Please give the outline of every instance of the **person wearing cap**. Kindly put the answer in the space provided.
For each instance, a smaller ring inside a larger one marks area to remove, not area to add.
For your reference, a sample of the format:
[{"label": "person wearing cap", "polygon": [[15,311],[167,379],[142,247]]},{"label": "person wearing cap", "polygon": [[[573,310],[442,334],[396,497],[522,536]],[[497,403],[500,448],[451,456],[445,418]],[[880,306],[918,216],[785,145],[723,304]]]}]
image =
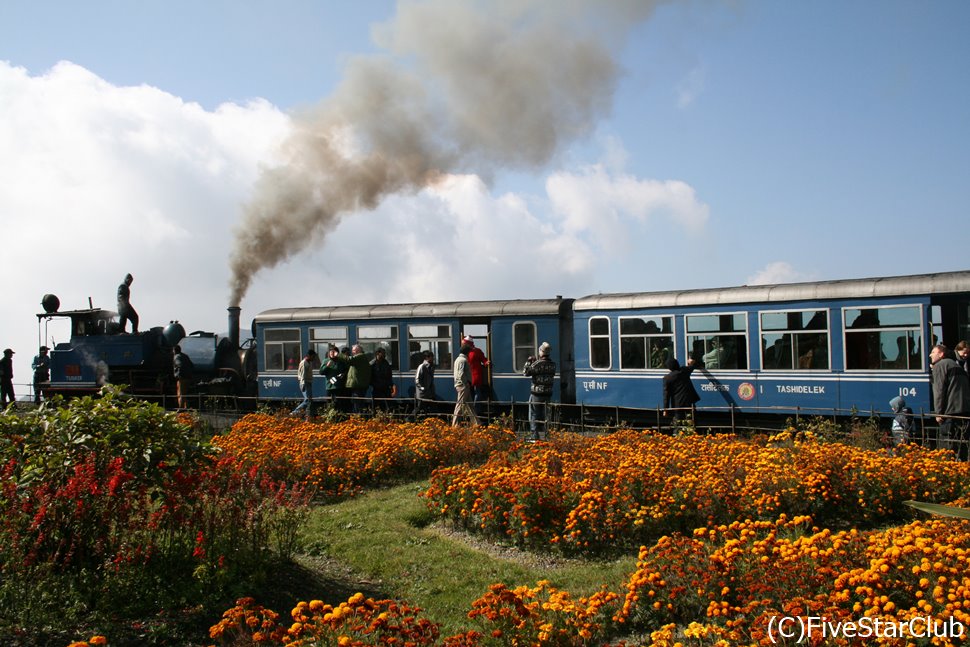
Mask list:
[{"label": "person wearing cap", "polygon": [[303,394],[303,400],[290,414],[295,415],[304,410],[306,411],[306,417],[308,420],[314,415],[313,404],[313,376],[318,364],[316,351],[311,347],[306,353],[300,363],[297,371],[297,375],[300,389]]},{"label": "person wearing cap", "polygon": [[48,354],[49,349],[46,345],[42,345],[39,349],[39,354],[34,357],[32,362],[33,376],[34,400],[35,404],[40,404],[42,388],[45,383],[49,383],[50,377],[50,358]]},{"label": "person wearing cap", "polygon": [[487,358],[482,350],[475,345],[474,340],[471,336],[466,336],[463,340],[463,344],[470,346],[468,360],[471,372],[472,395],[475,405],[476,413],[481,415],[480,402],[488,400],[490,395],[490,391],[488,383],[487,367],[489,363]]},{"label": "person wearing cap", "polygon": [[468,417],[472,425],[479,426],[479,421],[471,403],[472,384],[471,379],[471,372],[468,360],[468,354],[471,349],[470,345],[464,344],[459,348],[459,354],[455,361],[453,370],[454,384],[456,391],[456,403],[452,418],[452,427],[457,427],[459,419],[464,415]]},{"label": "person wearing cap", "polygon": [[13,385],[13,378],[12,357],[14,353],[13,349],[8,348],[3,351],[3,357],[0,361],[0,407],[5,408],[10,404],[15,403],[15,397]]},{"label": "person wearing cap", "polygon": [[537,419],[541,414],[542,420],[543,432],[547,433],[546,425],[547,421],[548,405],[553,395],[556,366],[555,362],[551,359],[551,345],[547,342],[543,342],[538,349],[538,358],[530,355],[523,370],[523,374],[531,377],[529,409],[529,422],[532,440],[539,440]]},{"label": "person wearing cap", "polygon": [[132,325],[132,333],[137,335],[139,318],[137,313],[130,303],[130,286],[133,281],[133,277],[130,273],[125,276],[123,283],[118,287],[117,294],[117,302],[120,328],[120,332],[124,333],[128,320]]}]

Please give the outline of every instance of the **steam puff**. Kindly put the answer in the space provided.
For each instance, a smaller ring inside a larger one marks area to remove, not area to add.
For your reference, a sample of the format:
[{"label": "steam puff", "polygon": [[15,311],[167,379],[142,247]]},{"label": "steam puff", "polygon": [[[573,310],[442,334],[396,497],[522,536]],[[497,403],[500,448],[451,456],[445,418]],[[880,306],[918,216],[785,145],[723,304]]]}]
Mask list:
[{"label": "steam puff", "polygon": [[402,3],[394,20],[375,31],[375,41],[389,52],[389,56],[353,58],[337,91],[316,108],[294,117],[294,132],[284,146],[284,165],[262,172],[236,233],[230,260],[232,279],[230,304],[239,305],[256,273],[291,257],[331,231],[344,213],[373,209],[388,194],[418,191],[448,173],[473,173],[487,177],[502,167],[536,168],[548,163],[566,144],[589,133],[598,119],[610,111],[617,75],[613,48],[620,47],[628,30],[651,14],[656,3],[643,1],[551,0],[476,2],[435,1]]}]

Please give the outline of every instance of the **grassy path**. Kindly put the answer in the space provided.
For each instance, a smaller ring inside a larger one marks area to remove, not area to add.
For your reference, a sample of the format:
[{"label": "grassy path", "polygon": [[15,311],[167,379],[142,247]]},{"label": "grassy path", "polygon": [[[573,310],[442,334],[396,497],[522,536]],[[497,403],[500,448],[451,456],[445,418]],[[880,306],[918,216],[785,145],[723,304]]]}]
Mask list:
[{"label": "grassy path", "polygon": [[[330,603],[339,602],[358,590],[369,596],[399,599],[421,607],[428,618],[442,624],[443,636],[470,629],[466,615],[473,601],[485,593],[491,583],[502,582],[510,586],[533,585],[542,578],[575,594],[591,593],[605,583],[617,590],[619,583],[634,569],[635,555],[608,562],[570,560],[524,552],[478,540],[436,524],[419,495],[428,485],[424,481],[370,492],[338,504],[318,507],[313,513],[305,533],[306,554],[299,557],[295,573],[290,574],[289,596],[291,600],[318,598]],[[288,606],[276,610],[288,614]]]}]

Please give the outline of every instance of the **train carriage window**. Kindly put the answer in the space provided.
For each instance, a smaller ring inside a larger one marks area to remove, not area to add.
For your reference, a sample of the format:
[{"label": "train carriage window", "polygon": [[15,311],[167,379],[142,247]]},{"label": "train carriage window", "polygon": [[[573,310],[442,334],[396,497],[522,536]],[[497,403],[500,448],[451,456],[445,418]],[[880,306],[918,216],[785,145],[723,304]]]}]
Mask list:
[{"label": "train carriage window", "polygon": [[321,361],[326,361],[328,350],[330,344],[334,344],[339,348],[343,348],[349,345],[348,326],[329,326],[329,327],[310,328],[310,342]]},{"label": "train carriage window", "polygon": [[408,325],[408,342],[409,366],[411,370],[416,370],[422,361],[423,351],[430,350],[434,353],[437,369],[452,369],[452,351],[451,326],[447,324],[429,324],[425,325]]},{"label": "train carriage window", "polygon": [[524,367],[529,357],[536,355],[538,346],[537,339],[536,324],[533,322],[516,322],[513,326],[513,370],[517,371],[521,371]]},{"label": "train carriage window", "polygon": [[357,340],[365,352],[372,356],[380,348],[385,348],[386,358],[391,365],[393,370],[399,370],[399,349],[398,326],[394,325],[372,326],[357,326]]},{"label": "train carriage window", "polygon": [[665,367],[666,361],[674,355],[673,316],[655,316],[651,317],[619,317],[620,351],[620,370],[637,369],[661,369]]},{"label": "train carriage window", "polygon": [[301,346],[301,335],[299,329],[267,329],[264,333],[264,360],[265,370],[270,371],[296,370],[302,355]]},{"label": "train carriage window", "polygon": [[747,369],[747,335],[746,318],[744,313],[731,313],[727,314],[685,315],[688,354],[696,360],[703,361],[705,368],[714,370],[721,369]]},{"label": "train carriage window", "polygon": [[806,311],[790,311],[762,312],[760,316],[761,334],[762,368],[766,370],[827,370],[829,366],[829,339],[828,310],[808,310]]},{"label": "train carriage window", "polygon": [[597,369],[607,369],[611,368],[611,342],[610,319],[607,317],[591,317],[589,321],[589,346],[590,368]]},{"label": "train carriage window", "polygon": [[907,306],[889,306],[865,308],[845,308],[843,312],[845,328],[845,350],[847,370],[923,370],[923,353],[921,347],[922,314],[920,305]]}]

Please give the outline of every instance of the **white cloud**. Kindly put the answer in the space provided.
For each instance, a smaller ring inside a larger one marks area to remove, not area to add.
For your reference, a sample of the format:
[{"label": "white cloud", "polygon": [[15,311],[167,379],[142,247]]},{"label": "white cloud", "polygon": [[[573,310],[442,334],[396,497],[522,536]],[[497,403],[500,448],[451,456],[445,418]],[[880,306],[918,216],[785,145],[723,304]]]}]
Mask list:
[{"label": "white cloud", "polygon": [[[15,383],[30,382],[29,364],[39,340],[50,342],[50,335],[32,328],[44,293],[57,294],[65,311],[94,305],[114,310],[116,288],[127,271],[133,273],[132,300],[146,329],[178,318],[188,330],[224,331],[228,301],[228,256],[234,229],[261,168],[277,163],[277,147],[290,128],[290,118],[266,101],[222,105],[212,112],[151,86],[116,87],[75,64],[61,63],[39,77],[0,61],[0,215],[4,262],[12,279],[5,287],[0,345],[16,349]],[[333,231],[312,243],[307,251],[257,276],[243,304],[244,323],[264,309],[304,305],[582,296],[595,288],[620,289],[613,272],[635,279],[644,259],[630,253],[629,232],[658,221],[694,234],[704,229],[709,210],[686,182],[640,179],[622,172],[622,145],[616,141],[609,151],[610,172],[600,165],[552,175],[546,182],[547,195],[495,194],[476,175],[453,175],[414,195],[393,195],[371,213],[344,214]],[[65,331],[54,328],[55,341],[64,341]]]},{"label": "white cloud", "polygon": [[633,239],[630,234],[630,223],[651,223],[657,219],[665,219],[691,233],[701,233],[709,218],[709,207],[698,199],[693,188],[683,181],[641,179],[625,174],[610,174],[601,164],[585,168],[581,173],[556,173],[547,180],[546,189],[554,209],[561,217],[564,231],[572,235],[590,236],[604,250],[627,252]]},{"label": "white cloud", "polygon": [[746,285],[766,285],[812,281],[818,278],[815,274],[803,272],[795,269],[790,263],[782,261],[776,261],[768,264],[754,274],[748,277]]},{"label": "white cloud", "polygon": [[29,361],[36,351],[38,332],[32,327],[43,293],[58,294],[63,309],[87,308],[89,296],[94,305],[114,310],[115,289],[127,271],[135,274],[132,299],[144,326],[162,325],[177,317],[191,329],[224,325],[225,302],[229,232],[262,161],[271,159],[277,142],[288,127],[288,117],[265,101],[223,106],[211,112],[151,86],[115,87],[77,65],[63,62],[38,77],[0,61],[0,197],[5,267],[18,277],[6,285],[0,343],[16,349],[15,383],[29,383]]}]

